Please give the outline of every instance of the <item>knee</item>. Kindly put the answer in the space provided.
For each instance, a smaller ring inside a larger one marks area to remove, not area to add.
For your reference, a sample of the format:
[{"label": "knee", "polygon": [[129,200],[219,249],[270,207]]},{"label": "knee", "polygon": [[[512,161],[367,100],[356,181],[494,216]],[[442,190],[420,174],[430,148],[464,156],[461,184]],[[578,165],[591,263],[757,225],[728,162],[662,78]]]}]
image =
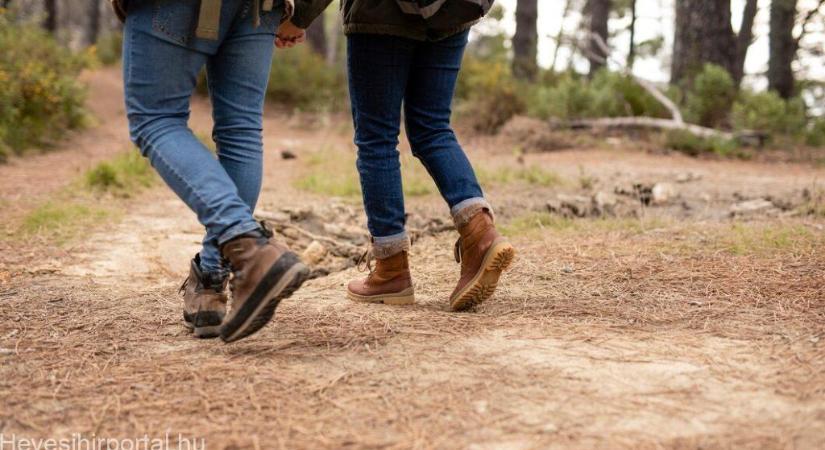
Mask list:
[{"label": "knee", "polygon": [[407,128],[407,135],[413,155],[420,157],[428,154],[436,150],[444,148],[457,147],[458,145],[457,139],[451,127],[448,124],[443,126],[436,126]]},{"label": "knee", "polygon": [[144,156],[148,156],[149,149],[167,134],[182,129],[187,129],[187,118],[179,115],[155,114],[138,114],[134,113],[128,115],[129,132],[131,141],[138,147]]}]

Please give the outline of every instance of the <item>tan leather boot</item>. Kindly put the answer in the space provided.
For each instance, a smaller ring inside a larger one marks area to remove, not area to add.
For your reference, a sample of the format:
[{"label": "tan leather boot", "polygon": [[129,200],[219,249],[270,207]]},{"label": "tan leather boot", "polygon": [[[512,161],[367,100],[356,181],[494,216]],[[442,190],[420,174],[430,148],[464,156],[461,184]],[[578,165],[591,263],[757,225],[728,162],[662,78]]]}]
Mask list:
[{"label": "tan leather boot", "polygon": [[228,261],[233,273],[230,283],[233,299],[232,308],[221,330],[221,338],[227,343],[249,336],[259,330],[270,321],[280,301],[292,295],[308,277],[309,271],[299,258],[284,245],[273,240],[271,231],[264,227],[261,231],[256,231],[244,234],[224,244],[221,249],[222,256]]},{"label": "tan leather boot", "polygon": [[460,237],[455,246],[455,258],[461,265],[461,275],[457,285],[450,297],[450,306],[452,311],[461,311],[466,310],[488,299],[493,295],[502,272],[508,268],[515,255],[515,250],[511,244],[496,231],[491,213],[485,209],[476,214],[464,225],[458,228]]},{"label": "tan leather boot", "polygon": [[393,305],[405,305],[414,303],[414,292],[409,267],[407,251],[403,251],[385,259],[376,259],[376,264],[374,269],[370,266],[371,254],[367,254],[367,266],[370,272],[366,278],[350,281],[347,290],[348,298],[354,301],[373,303],[383,303]]},{"label": "tan leather boot", "polygon": [[225,315],[228,298],[225,291],[227,281],[227,277],[216,274],[206,274],[201,272],[199,254],[190,262],[190,271],[189,275],[182,285],[180,291],[184,299],[184,325],[192,331],[197,338],[214,338],[220,334],[220,328]]}]

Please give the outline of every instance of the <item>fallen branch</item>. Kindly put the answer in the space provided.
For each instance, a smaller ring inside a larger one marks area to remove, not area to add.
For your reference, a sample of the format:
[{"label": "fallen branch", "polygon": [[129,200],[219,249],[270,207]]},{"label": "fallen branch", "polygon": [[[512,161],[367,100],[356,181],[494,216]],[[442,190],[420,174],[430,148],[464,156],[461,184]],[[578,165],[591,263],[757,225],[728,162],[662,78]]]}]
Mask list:
[{"label": "fallen branch", "polygon": [[703,138],[711,138],[734,139],[739,137],[731,133],[687,123],[681,122],[671,119],[666,119],[646,117],[616,117],[612,118],[585,119],[572,121],[567,123],[570,128],[575,129],[606,128],[640,128],[664,130],[682,130]]}]

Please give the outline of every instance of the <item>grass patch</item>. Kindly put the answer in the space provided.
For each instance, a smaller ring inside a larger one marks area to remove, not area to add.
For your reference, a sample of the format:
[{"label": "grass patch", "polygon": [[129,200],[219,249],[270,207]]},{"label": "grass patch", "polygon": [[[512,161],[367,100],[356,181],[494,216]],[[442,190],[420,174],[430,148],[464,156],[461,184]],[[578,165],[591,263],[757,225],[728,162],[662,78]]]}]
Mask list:
[{"label": "grass patch", "polygon": [[[307,159],[309,170],[293,182],[295,187],[305,191],[327,196],[344,197],[359,197],[361,193],[360,181],[355,164],[355,155],[350,152],[345,152],[331,148],[325,148],[310,155]],[[437,188],[429,175],[420,163],[409,154],[401,153],[401,167],[403,190],[405,195],[410,197],[430,195],[437,192]]]},{"label": "grass patch", "polygon": [[63,242],[80,228],[93,225],[111,216],[111,212],[98,205],[88,204],[81,201],[70,201],[66,202],[53,200],[43,204],[25,216],[20,227],[20,232],[26,236],[50,234],[58,242]]},{"label": "grass patch", "polygon": [[800,224],[758,224],[736,223],[720,234],[717,243],[718,247],[734,255],[768,255],[777,253],[794,254],[808,253],[817,247],[823,244],[823,238],[815,233],[811,229]]},{"label": "grass patch", "polygon": [[564,184],[563,178],[555,172],[536,165],[529,166],[516,168],[505,166],[492,169],[485,167],[480,167],[476,169],[476,174],[481,184],[486,185],[496,184],[503,185],[517,183],[524,183],[531,186],[549,187]]},{"label": "grass patch", "polygon": [[665,146],[671,149],[694,157],[706,154],[714,154],[720,157],[727,158],[750,159],[752,155],[744,149],[740,148],[738,144],[733,140],[729,140],[720,138],[702,138],[683,130],[673,130],[665,134]]},{"label": "grass patch", "polygon": [[500,227],[504,235],[513,236],[535,235],[547,231],[556,233],[565,232],[585,233],[616,232],[639,234],[651,229],[669,226],[666,222],[660,219],[610,218],[569,218],[546,212],[531,212],[513,218]]},{"label": "grass patch", "polygon": [[110,160],[102,162],[84,174],[84,186],[93,191],[111,193],[119,196],[128,197],[132,195],[137,191],[150,186],[155,182],[156,176],[148,161],[136,151],[129,151]]}]

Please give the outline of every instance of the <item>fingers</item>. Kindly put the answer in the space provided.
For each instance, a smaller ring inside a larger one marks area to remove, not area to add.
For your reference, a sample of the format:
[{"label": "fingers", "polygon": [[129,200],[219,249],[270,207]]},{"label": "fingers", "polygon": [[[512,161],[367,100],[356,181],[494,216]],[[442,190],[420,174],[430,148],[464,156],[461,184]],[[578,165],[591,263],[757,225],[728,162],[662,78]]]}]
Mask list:
[{"label": "fingers", "polygon": [[298,44],[305,42],[306,38],[306,33],[302,30],[299,32],[294,34],[290,33],[277,34],[275,42],[276,48],[280,49],[293,47]]}]

